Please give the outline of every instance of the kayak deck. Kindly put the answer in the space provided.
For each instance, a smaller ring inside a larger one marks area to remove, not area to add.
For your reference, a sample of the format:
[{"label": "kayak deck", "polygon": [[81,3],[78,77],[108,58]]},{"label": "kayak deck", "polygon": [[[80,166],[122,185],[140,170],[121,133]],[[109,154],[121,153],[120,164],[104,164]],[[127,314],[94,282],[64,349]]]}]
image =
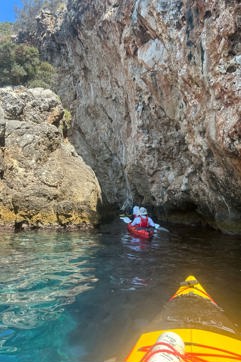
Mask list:
[{"label": "kayak deck", "polygon": [[[197,358],[202,358],[201,362],[213,362],[224,361],[226,362],[241,361],[241,354],[239,354],[241,346],[241,342],[240,340],[216,333],[208,331],[195,329],[170,329],[169,331],[176,333],[182,338],[185,344],[185,354],[187,362],[198,361]],[[126,360],[128,362],[138,362],[143,361],[144,358],[151,346],[155,344],[159,336],[168,330],[156,330],[158,331],[143,334],[138,341],[129,355]]]},{"label": "kayak deck", "polygon": [[162,310],[147,328],[145,333],[141,335],[135,346],[126,359],[126,362],[143,362],[147,361],[146,357],[150,348],[154,346],[161,334],[167,331],[171,331],[177,333],[183,340],[185,344],[185,362],[226,362],[241,361],[241,341],[234,325],[226,316],[223,311],[208,294],[199,282],[193,276],[189,276],[176,292],[164,306]]}]

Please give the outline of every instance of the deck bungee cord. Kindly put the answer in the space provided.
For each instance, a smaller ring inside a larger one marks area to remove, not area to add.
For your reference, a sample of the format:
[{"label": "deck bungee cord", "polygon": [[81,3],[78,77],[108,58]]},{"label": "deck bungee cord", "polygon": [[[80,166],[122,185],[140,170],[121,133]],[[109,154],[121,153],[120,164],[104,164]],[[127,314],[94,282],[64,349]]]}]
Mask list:
[{"label": "deck bungee cord", "polygon": [[[209,362],[205,359],[200,357],[207,357],[218,358],[222,359],[227,358],[231,359],[235,361],[241,361],[241,354],[236,353],[224,349],[196,343],[192,343],[188,342],[184,344],[186,345],[200,347],[200,348],[212,350],[216,352],[220,352],[219,354],[215,353],[193,352],[188,352],[183,354],[177,351],[171,344],[163,342],[158,342],[153,345],[149,346],[143,346],[138,350],[146,353],[140,362],[149,362],[152,356],[163,353],[168,354],[172,356],[178,357],[180,361],[185,362]],[[165,347],[169,348],[160,348],[153,350],[156,346]]]},{"label": "deck bungee cord", "polygon": [[[171,344],[163,342],[157,342],[152,346],[148,346],[140,348],[140,350],[146,352],[146,354],[141,360],[141,362],[149,362],[154,355],[159,355],[164,353],[170,355],[180,358],[184,361],[186,362],[184,358],[185,358],[185,355],[177,351]],[[159,348],[154,350],[152,349],[158,346],[163,347],[165,348]]]},{"label": "deck bungee cord", "polygon": [[207,292],[194,276],[190,275],[180,285],[177,291],[168,301],[163,308],[150,324],[147,328],[147,332],[141,334],[132,350],[126,359],[126,362],[226,362],[241,361],[241,341],[239,332],[236,327],[225,315],[223,311]]},{"label": "deck bungee cord", "polygon": [[[191,288],[195,289],[197,291],[207,297],[210,301],[216,305],[218,304],[211,298],[211,297],[207,292],[197,287],[193,286]],[[176,293],[168,300],[171,301],[180,295],[182,295],[182,294],[185,290],[189,290],[190,289],[190,286],[188,286],[183,288],[181,293]]]}]

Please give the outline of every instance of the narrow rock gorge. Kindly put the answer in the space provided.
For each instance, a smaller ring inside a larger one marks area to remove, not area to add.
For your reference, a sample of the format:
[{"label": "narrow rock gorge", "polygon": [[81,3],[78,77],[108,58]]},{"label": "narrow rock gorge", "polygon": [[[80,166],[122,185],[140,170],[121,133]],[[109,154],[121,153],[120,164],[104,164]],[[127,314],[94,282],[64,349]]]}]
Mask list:
[{"label": "narrow rock gorge", "polygon": [[11,87],[0,88],[0,220],[0,227],[9,228],[15,230],[20,230],[30,228],[56,228],[91,227],[99,222],[99,215],[97,210],[101,203],[100,187],[94,173],[84,162],[67,139],[62,136],[65,125],[64,110],[58,96],[51,91],[39,88],[29,89],[18,87],[13,90]]},{"label": "narrow rock gorge", "polygon": [[168,0],[69,0],[65,11],[54,16],[47,11],[43,11],[37,19],[38,24],[37,31],[32,37],[46,59],[58,66],[60,77],[57,91],[64,104],[69,106],[73,117],[71,140],[78,153],[95,172],[100,183],[105,202],[123,209],[135,203],[144,204],[154,208],[161,219],[192,223],[195,218],[225,232],[241,233],[241,123],[240,119],[241,7],[239,0],[198,0],[194,1]]}]

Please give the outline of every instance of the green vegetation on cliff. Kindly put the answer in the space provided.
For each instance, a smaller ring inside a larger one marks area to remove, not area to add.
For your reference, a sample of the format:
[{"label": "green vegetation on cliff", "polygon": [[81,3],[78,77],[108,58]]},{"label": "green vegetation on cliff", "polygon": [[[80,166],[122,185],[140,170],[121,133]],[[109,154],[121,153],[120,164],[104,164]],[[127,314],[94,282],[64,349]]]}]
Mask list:
[{"label": "green vegetation on cliff", "polygon": [[45,61],[41,61],[42,57],[38,49],[28,42],[32,39],[24,39],[24,43],[16,42],[18,32],[24,32],[33,33],[36,29],[37,23],[36,18],[42,9],[47,9],[53,13],[62,8],[66,2],[66,0],[21,0],[23,6],[15,9],[16,13],[16,23],[0,22],[0,87],[22,85],[29,87],[40,87],[53,89],[56,81],[56,69],[52,65]]},{"label": "green vegetation on cliff", "polygon": [[13,33],[14,24],[10,22],[0,22],[0,41],[6,40],[11,38],[11,37]]},{"label": "green vegetation on cliff", "polygon": [[11,39],[5,39],[2,41],[0,41],[0,86],[15,85],[23,85],[27,86],[36,87],[52,88],[55,78],[55,71],[53,66],[46,62],[41,62],[39,53],[38,49],[34,47],[27,44],[18,44],[14,43]]}]

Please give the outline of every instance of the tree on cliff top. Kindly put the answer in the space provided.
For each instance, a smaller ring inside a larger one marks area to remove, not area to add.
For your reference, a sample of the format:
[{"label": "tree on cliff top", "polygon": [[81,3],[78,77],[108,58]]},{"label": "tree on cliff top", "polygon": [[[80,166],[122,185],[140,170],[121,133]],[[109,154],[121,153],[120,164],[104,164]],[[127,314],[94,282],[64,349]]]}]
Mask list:
[{"label": "tree on cliff top", "polygon": [[25,44],[17,44],[10,40],[0,41],[0,87],[10,85],[23,85],[31,87],[35,87],[54,88],[54,85],[56,74],[54,67],[46,62],[41,62],[38,49],[32,46]]}]

